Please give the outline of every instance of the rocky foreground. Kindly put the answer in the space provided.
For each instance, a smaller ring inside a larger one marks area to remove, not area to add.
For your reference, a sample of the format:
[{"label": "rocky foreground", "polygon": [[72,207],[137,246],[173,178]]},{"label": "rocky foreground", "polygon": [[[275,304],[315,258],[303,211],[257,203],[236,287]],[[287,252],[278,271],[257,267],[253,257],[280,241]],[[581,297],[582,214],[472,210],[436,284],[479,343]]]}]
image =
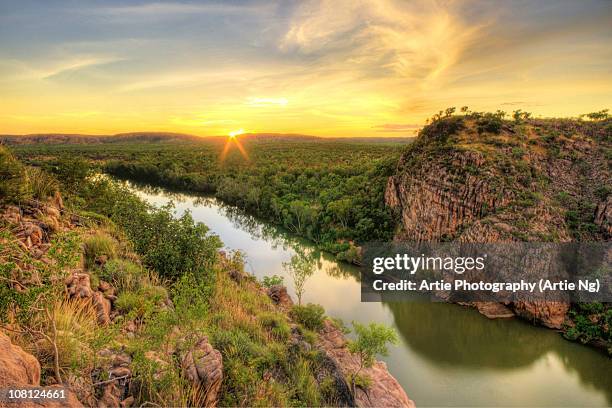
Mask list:
[{"label": "rocky foreground", "polygon": [[[91,350],[85,343],[79,344],[78,327],[69,326],[58,329],[54,326],[50,334],[37,336],[37,328],[21,326],[17,316],[21,310],[13,309],[0,331],[0,388],[32,386],[65,387],[70,391],[65,401],[45,401],[23,404],[18,406],[125,407],[141,404],[144,381],[164,381],[166,373],[177,369],[183,380],[198,391],[197,404],[194,399],[185,399],[184,405],[219,406],[227,374],[223,352],[214,347],[208,336],[189,334],[177,326],[168,329],[164,336],[164,346],[135,352],[130,342],[139,340],[145,331],[146,318],[128,313],[120,300],[122,289],[92,273],[111,261],[108,255],[97,255],[89,267],[82,259],[80,265],[67,271],[57,267],[61,259],[53,239],[59,234],[73,232],[87,236],[93,233],[86,219],[70,213],[64,206],[60,195],[45,202],[29,201],[20,206],[8,206],[2,209],[0,218],[9,235],[3,235],[0,242],[0,257],[17,261],[18,267],[10,278],[12,290],[22,293],[48,279],[63,293],[64,305],[78,305],[80,326],[104,329],[113,339],[98,350]],[[347,378],[358,368],[358,359],[347,350],[347,341],[340,329],[327,318],[315,341],[305,336],[302,328],[291,320],[290,313],[292,302],[283,286],[276,286],[266,289],[239,269],[221,252],[222,284],[235,293],[248,292],[252,296],[265,298],[263,302],[286,318],[291,328],[287,343],[301,353],[319,350],[325,358],[318,374],[322,379],[333,379],[336,406],[414,407],[413,403],[381,361],[362,371],[372,380],[367,389],[359,388],[352,394]],[[64,366],[67,358],[91,358],[94,364],[84,371],[72,372]],[[175,306],[165,290],[157,289],[162,295],[154,302],[155,313],[174,310]],[[56,349],[66,347],[66,343],[78,342],[67,351],[76,355],[66,356]],[[273,384],[275,380],[273,372],[261,379],[262,384]],[[145,380],[142,369],[143,361],[149,366]],[[34,343],[23,343],[29,338],[38,338]],[[43,278],[50,270],[54,275]],[[136,254],[131,254],[132,259],[138,261]]]}]

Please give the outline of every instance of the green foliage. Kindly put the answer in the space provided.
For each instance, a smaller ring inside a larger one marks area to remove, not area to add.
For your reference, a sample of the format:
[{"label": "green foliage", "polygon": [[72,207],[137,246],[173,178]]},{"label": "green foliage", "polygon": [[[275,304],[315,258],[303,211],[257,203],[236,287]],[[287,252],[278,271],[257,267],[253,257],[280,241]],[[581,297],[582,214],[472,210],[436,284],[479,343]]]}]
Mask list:
[{"label": "green foliage", "polygon": [[78,191],[82,188],[91,171],[89,164],[81,158],[73,156],[62,156],[51,169],[62,182],[67,190],[71,192]]},{"label": "green foliage", "polygon": [[100,278],[110,283],[120,291],[133,291],[139,289],[146,272],[141,266],[127,260],[121,259],[110,259],[104,266],[102,270],[98,274]]},{"label": "green foliage", "polygon": [[504,112],[499,111],[496,113],[485,113],[480,116],[476,121],[478,133],[485,133],[499,134],[501,131],[503,123]]},{"label": "green foliage", "polygon": [[[320,245],[333,244],[343,239],[358,242],[391,239],[396,222],[384,202],[384,191],[387,179],[392,174],[405,143],[342,142],[335,140],[294,139],[246,139],[241,142],[251,158],[247,162],[235,149],[231,149],[222,164],[219,160],[225,141],[221,139],[206,139],[196,143],[117,143],[70,145],[31,145],[18,148],[36,163],[36,155],[56,157],[52,169],[58,174],[66,175],[69,190],[86,190],[89,183],[80,182],[84,173],[74,176],[75,164],[65,158],[78,157],[104,164],[102,169],[116,176],[177,189],[214,194],[223,201],[311,240]],[[92,188],[90,194],[81,194],[88,210],[105,214],[104,208],[122,207],[123,203],[112,204],[112,196],[96,195],[96,188]],[[105,180],[96,180],[94,184],[105,184]]]},{"label": "green foliage", "polygon": [[129,235],[137,252],[143,255],[144,262],[164,278],[175,279],[186,274],[190,274],[202,279],[212,279],[211,271],[221,244],[217,236],[208,234],[208,227],[201,223],[195,223],[189,213],[185,213],[178,219],[173,217],[172,208],[168,206],[158,210],[153,210],[137,214],[130,219],[123,217],[122,222],[126,224]]},{"label": "green foliage", "polygon": [[264,276],[262,282],[262,283],[264,287],[269,288],[272,286],[278,285],[282,285],[284,281],[284,277],[277,275],[274,275],[270,276]]},{"label": "green foliage", "polygon": [[270,312],[266,312],[259,315],[258,317],[263,327],[270,331],[274,338],[280,341],[286,341],[290,337],[291,331],[286,319],[282,314]]},{"label": "green foliage", "polygon": [[116,258],[118,250],[116,241],[111,237],[104,233],[99,232],[85,239],[83,245],[83,249],[86,268],[91,269],[96,266],[96,262],[100,260],[101,257],[105,257],[107,260]]},{"label": "green foliage", "polygon": [[295,305],[292,307],[291,314],[294,319],[308,329],[313,330],[320,330],[323,326],[323,322],[325,318],[325,311],[323,307],[317,304],[308,303],[307,305]]},{"label": "green foliage", "polygon": [[29,168],[26,170],[27,180],[27,184],[30,194],[35,198],[39,200],[43,200],[55,194],[59,189],[59,182],[53,177],[46,172],[38,168]]},{"label": "green foliage", "polygon": [[291,261],[287,263],[283,263],[283,267],[287,270],[288,274],[293,278],[294,290],[298,299],[298,304],[301,305],[301,301],[305,288],[305,284],[307,280],[314,272],[314,259],[307,254],[296,254],[291,257]]},{"label": "green foliage", "polygon": [[0,202],[17,202],[27,196],[27,185],[25,175],[25,170],[22,164],[16,160],[12,154],[7,149],[0,145]]},{"label": "green foliage", "polygon": [[579,341],[584,344],[591,343],[602,343],[606,345],[609,354],[612,355],[612,334],[610,330],[612,322],[612,309],[609,303],[593,302],[591,303],[580,303],[572,304],[569,314],[569,318],[572,324],[564,327],[564,337],[570,340]]},{"label": "green foliage", "polygon": [[68,231],[55,234],[51,240],[51,245],[47,253],[47,255],[50,259],[55,261],[54,267],[59,271],[64,269],[76,267],[80,260],[81,250],[80,252],[81,238],[75,231]]},{"label": "green foliage", "polygon": [[356,322],[352,322],[353,328],[357,336],[356,340],[350,342],[348,347],[351,352],[359,356],[362,367],[371,367],[374,362],[377,355],[387,356],[388,352],[387,347],[389,343],[397,345],[398,339],[396,332],[391,328],[379,323],[371,323],[367,326]]},{"label": "green foliage", "polygon": [[115,303],[118,310],[127,314],[129,318],[136,318],[141,320],[148,318],[160,310],[160,306],[168,299],[168,293],[164,287],[151,285],[145,285],[136,291],[124,291],[119,294]]},{"label": "green foliage", "polygon": [[600,121],[605,120],[610,118],[609,111],[609,109],[605,109],[600,111],[589,113],[582,116],[586,116],[589,119],[595,121]]}]

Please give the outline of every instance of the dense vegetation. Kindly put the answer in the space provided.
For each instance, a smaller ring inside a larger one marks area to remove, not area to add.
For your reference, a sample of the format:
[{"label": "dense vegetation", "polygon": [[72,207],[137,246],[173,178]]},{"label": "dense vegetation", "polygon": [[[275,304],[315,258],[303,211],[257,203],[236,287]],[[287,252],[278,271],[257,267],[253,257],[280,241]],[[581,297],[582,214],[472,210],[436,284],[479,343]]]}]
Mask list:
[{"label": "dense vegetation", "polygon": [[[22,165],[0,145],[0,211],[18,208],[43,228],[49,239],[44,255],[36,255],[37,247],[24,245],[22,233],[30,224],[0,216],[0,326],[19,344],[39,359],[43,369],[43,385],[62,383],[69,385],[84,403],[94,405],[108,383],[106,349],[131,355],[131,394],[136,405],[149,404],[164,406],[201,406],[207,398],[207,390],[197,387],[184,376],[179,358],[204,334],[223,357],[223,378],[219,404],[223,406],[334,406],[347,400],[341,397],[323,352],[314,346],[325,315],[319,305],[296,306],[294,311],[284,312],[262,293],[261,285],[245,273],[241,253],[220,253],[221,242],[203,224],[195,223],[188,213],[177,219],[169,207],[156,209],[143,202],[125,187],[104,177],[95,177],[79,160],[66,160],[53,170],[63,176],[58,179],[38,169]],[[69,296],[64,284],[76,271],[86,275],[93,291],[113,289],[115,317],[104,324],[100,324],[100,310],[92,303]],[[59,201],[58,190],[69,191],[63,194],[65,208],[62,216],[47,203]],[[300,347],[291,339],[300,338]]]},{"label": "dense vegetation", "polygon": [[[348,142],[310,138],[247,138],[240,142],[248,158],[243,155],[235,142],[222,139],[206,139],[199,142],[187,141],[143,143],[129,142],[97,144],[31,145],[15,146],[16,153],[24,160],[57,171],[61,164],[76,157],[91,161],[104,171],[116,176],[182,190],[213,194],[228,204],[234,205],[254,215],[283,227],[318,244],[322,248],[338,254],[340,259],[356,260],[356,252],[349,242],[360,242],[391,239],[395,225],[393,216],[384,204],[384,191],[386,180],[392,172],[405,145],[397,143]],[[222,154],[227,142],[229,149],[225,158]]]}]

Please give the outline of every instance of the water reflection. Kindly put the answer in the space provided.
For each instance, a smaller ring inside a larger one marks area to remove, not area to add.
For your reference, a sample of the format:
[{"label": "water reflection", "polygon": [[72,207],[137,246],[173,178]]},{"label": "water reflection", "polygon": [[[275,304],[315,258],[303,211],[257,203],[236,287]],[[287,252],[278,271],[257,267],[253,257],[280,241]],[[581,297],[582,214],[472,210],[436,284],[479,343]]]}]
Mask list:
[{"label": "water reflection", "polygon": [[305,285],[304,301],[321,303],[330,315],[342,318],[346,322],[353,320],[362,322],[377,321],[393,326],[400,333],[401,345],[393,348],[386,361],[390,370],[419,406],[489,406],[494,405],[517,406],[605,406],[612,404],[612,381],[610,359],[586,347],[563,340],[558,333],[517,320],[488,320],[474,310],[442,303],[396,302],[361,303],[359,287],[359,269],[350,265],[336,263],[334,256],[317,250],[307,242],[209,197],[198,197],[139,186],[136,191],[152,204],[161,205],[174,200],[178,213],[189,210],[195,219],[206,223],[230,248],[245,251],[250,271],[259,278],[276,274],[285,277],[290,293],[294,294],[291,281],[282,266],[296,253],[308,254],[315,264],[315,272]]}]

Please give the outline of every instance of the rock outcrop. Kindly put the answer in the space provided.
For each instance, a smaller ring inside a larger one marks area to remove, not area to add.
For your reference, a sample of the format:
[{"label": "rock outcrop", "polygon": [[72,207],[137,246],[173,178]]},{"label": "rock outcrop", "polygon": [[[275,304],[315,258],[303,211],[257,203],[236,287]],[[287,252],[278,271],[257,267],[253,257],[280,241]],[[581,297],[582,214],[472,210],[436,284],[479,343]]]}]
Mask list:
[{"label": "rock outcrop", "polygon": [[267,294],[274,303],[279,306],[283,308],[290,308],[293,306],[293,302],[291,298],[287,292],[287,288],[283,285],[277,284],[279,285],[273,285],[267,289]]},{"label": "rock outcrop", "polygon": [[[40,364],[36,358],[18,346],[13,344],[8,336],[0,332],[0,389],[27,387],[39,387],[41,371]],[[71,390],[67,389],[67,398],[64,400],[41,399],[37,400],[29,400],[18,404],[19,407],[43,407],[47,408],[64,407],[76,408],[83,407]],[[17,406],[18,405],[0,400],[0,408]]]},{"label": "rock outcrop", "polygon": [[[362,368],[361,374],[368,376],[371,382],[367,389],[356,388],[354,398],[354,405],[358,407],[415,407],[414,401],[410,400],[399,383],[388,371],[385,363],[381,361],[376,361],[371,368]],[[343,378],[348,378],[352,374],[358,371],[360,365],[358,357],[350,352],[347,347],[347,342],[342,332],[329,320],[325,320],[323,329],[319,333],[318,346],[333,363],[342,374]],[[350,389],[349,384],[345,385]]]},{"label": "rock outcrop", "polygon": [[131,407],[135,400],[134,396],[130,392],[130,383],[132,375],[131,365],[132,359],[127,353],[120,351],[115,351],[108,349],[103,349],[98,353],[98,357],[106,362],[107,368],[103,377],[108,379],[100,383],[102,397],[97,401],[97,408]]},{"label": "rock outcrop", "polygon": [[90,275],[81,271],[74,271],[65,281],[68,295],[72,299],[89,299],[92,303],[96,311],[98,323],[104,325],[111,323],[111,316],[112,302],[117,298],[114,294],[114,289],[106,282],[102,281],[99,285],[98,290],[93,290],[91,287]]},{"label": "rock outcrop", "polygon": [[184,376],[196,386],[200,387],[204,396],[203,405],[207,407],[213,407],[217,406],[223,375],[223,363],[221,353],[212,347],[206,336],[202,336],[196,343],[182,354],[181,365]]},{"label": "rock outcrop", "polygon": [[[453,241],[479,243],[525,241],[543,241],[566,242],[574,240],[594,241],[610,239],[612,231],[612,182],[603,147],[609,148],[609,124],[573,121],[535,120],[518,126],[492,118],[473,116],[443,118],[424,128],[415,142],[401,157],[394,175],[389,178],[385,192],[386,204],[397,212],[400,221],[394,237],[397,241],[417,242]],[[502,306],[472,305],[489,317],[507,317],[510,312],[552,328],[561,328],[570,305],[563,302],[516,302]],[[488,128],[485,120],[498,121],[499,127]]]}]

